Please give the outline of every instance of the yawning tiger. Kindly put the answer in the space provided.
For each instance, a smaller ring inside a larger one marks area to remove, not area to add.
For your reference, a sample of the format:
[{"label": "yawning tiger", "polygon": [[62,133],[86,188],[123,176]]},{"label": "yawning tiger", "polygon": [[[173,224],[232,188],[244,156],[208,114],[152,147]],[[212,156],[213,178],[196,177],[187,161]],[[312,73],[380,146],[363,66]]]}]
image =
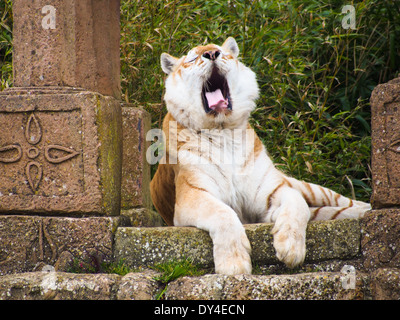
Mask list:
[{"label": "yawning tiger", "polygon": [[370,208],[369,204],[347,198],[329,189],[310,183],[303,182],[287,176],[275,168],[262,143],[248,123],[248,119],[258,97],[259,91],[255,74],[238,59],[239,49],[235,40],[229,37],[222,46],[211,44],[196,47],[179,59],[165,53],[161,54],[161,65],[164,72],[168,74],[164,98],[168,111],[163,123],[166,151],[151,183],[151,194],[154,205],[168,225],[183,226],[194,226],[209,232],[213,242],[215,272],[226,274],[251,273],[250,245],[242,223],[269,222],[275,223],[272,231],[277,257],[289,267],[295,267],[303,262],[305,255],[305,236],[307,224],[309,220],[359,218]]}]

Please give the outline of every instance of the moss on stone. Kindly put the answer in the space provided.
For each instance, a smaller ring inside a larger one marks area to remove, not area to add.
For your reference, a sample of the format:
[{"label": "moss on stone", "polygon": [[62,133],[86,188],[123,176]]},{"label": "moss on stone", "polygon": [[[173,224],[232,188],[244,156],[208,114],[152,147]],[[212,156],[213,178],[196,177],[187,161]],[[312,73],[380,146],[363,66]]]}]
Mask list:
[{"label": "moss on stone", "polygon": [[[213,267],[213,247],[211,239],[207,232],[191,227],[174,227],[136,228],[127,227],[118,229],[115,238],[115,247],[114,254],[116,259],[125,259],[126,263],[135,268],[141,266],[147,267],[173,259],[179,259],[183,257],[191,258],[195,264],[201,265],[207,268]],[[313,262],[335,259],[351,259],[360,254],[360,224],[358,220],[339,220],[335,221],[311,222],[307,229],[307,245],[306,261]],[[253,224],[245,226],[246,233],[251,243],[252,249],[252,263],[260,266],[280,263],[276,257],[271,234],[272,224]]]},{"label": "moss on stone", "polygon": [[111,97],[95,94],[93,98],[96,108],[95,112],[98,131],[100,150],[100,156],[98,160],[98,165],[100,170],[102,190],[103,195],[102,200],[103,208],[107,215],[119,215],[121,199],[122,147],[122,116],[120,102]]}]

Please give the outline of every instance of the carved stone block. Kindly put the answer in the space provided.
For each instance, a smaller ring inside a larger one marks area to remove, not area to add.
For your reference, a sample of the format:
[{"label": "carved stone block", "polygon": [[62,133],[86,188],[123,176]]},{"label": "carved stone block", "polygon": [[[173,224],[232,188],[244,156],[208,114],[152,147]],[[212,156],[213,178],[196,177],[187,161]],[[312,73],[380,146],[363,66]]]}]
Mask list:
[{"label": "carved stone block", "polygon": [[100,217],[78,218],[56,217],[21,216],[0,216],[0,275],[11,273],[32,271],[39,263],[43,264],[55,265],[65,253],[79,259],[89,258],[90,255],[97,255],[110,261],[112,257],[112,246],[114,233],[119,225],[124,225],[124,217]]},{"label": "carved stone block", "polygon": [[399,236],[400,232],[400,209],[381,209],[379,210],[373,210],[367,213],[365,217],[361,220],[362,224],[362,228],[361,249],[364,261],[364,267],[368,272],[380,268],[400,268],[400,240]]},{"label": "carved stone block", "polygon": [[371,200],[373,208],[396,207],[400,207],[400,77],[384,84],[378,85],[374,90],[371,96],[371,106],[372,118],[371,122],[372,130],[372,174],[373,192]]},{"label": "carved stone block", "polygon": [[75,214],[118,215],[120,207],[121,170],[122,156],[122,126],[120,102],[113,98],[91,92],[59,88],[26,89],[17,88],[0,93],[0,181],[0,212],[7,213],[22,212],[31,214],[51,212],[70,215]]}]

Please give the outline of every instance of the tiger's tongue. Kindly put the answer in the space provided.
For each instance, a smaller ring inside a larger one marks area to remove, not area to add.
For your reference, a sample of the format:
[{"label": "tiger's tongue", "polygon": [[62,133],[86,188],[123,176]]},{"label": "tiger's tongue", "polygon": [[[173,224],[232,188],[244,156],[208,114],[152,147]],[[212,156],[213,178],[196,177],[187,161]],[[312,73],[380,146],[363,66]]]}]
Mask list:
[{"label": "tiger's tongue", "polygon": [[228,103],[227,99],[224,98],[222,93],[220,89],[215,90],[217,91],[211,92],[206,92],[205,94],[208,104],[209,108],[213,110],[218,109],[224,109],[228,107]]}]

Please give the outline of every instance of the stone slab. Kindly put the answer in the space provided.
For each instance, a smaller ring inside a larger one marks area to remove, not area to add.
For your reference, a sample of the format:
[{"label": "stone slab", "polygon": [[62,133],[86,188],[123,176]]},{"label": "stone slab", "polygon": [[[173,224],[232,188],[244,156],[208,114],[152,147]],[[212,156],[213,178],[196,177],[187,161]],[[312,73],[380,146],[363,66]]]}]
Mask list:
[{"label": "stone slab", "polygon": [[13,56],[14,86],[19,87],[63,86],[78,87],[103,94],[120,98],[120,55],[119,50],[120,28],[119,20],[120,16],[120,0],[71,0],[67,1],[59,0],[37,0],[33,1],[15,0],[13,4]]},{"label": "stone slab", "polygon": [[372,296],[377,300],[400,300],[400,269],[388,268],[381,268],[371,273],[371,286]]},{"label": "stone slab", "polygon": [[122,124],[120,103],[116,99],[91,92],[64,88],[40,88],[30,89],[14,88],[0,92],[0,213],[24,212],[28,214],[47,213],[65,215],[77,214],[110,215],[118,215],[120,210],[122,151]]},{"label": "stone slab", "polygon": [[140,207],[151,209],[152,205],[150,193],[150,166],[146,159],[146,152],[149,144],[146,140],[146,134],[151,128],[151,121],[150,114],[143,109],[126,104],[123,104],[122,110],[123,142],[122,176],[121,197],[121,209],[130,209]]},{"label": "stone slab", "polygon": [[[387,268],[377,270],[370,274],[355,271],[354,281],[349,288],[346,273],[336,272],[319,272],[281,275],[238,275],[232,276],[209,274],[197,277],[182,277],[168,283],[163,299],[168,300],[332,300],[379,300],[400,299],[400,269]],[[41,271],[0,276],[0,300],[136,300],[152,300],[165,286],[154,279],[160,274],[151,270],[121,276],[114,274],[74,274],[62,272],[54,272],[45,268]]]},{"label": "stone slab", "polygon": [[63,253],[67,252],[75,258],[81,258],[86,257],[92,254],[100,254],[111,262],[112,256],[113,238],[116,230],[119,225],[126,225],[126,220],[122,217],[93,217],[83,218],[51,217],[25,216],[0,216],[0,275],[11,273],[31,271],[39,264],[56,265],[62,257]]},{"label": "stone slab", "polygon": [[132,209],[125,209],[121,210],[121,215],[127,218],[130,222],[130,226],[137,227],[161,227],[166,225],[160,215],[155,211],[145,208],[134,208]]},{"label": "stone slab", "polygon": [[379,268],[400,268],[400,209],[382,209],[380,210],[373,210],[366,214],[362,220],[362,230],[361,249],[364,262],[364,268],[368,271],[372,271]]},{"label": "stone slab", "polygon": [[0,300],[110,300],[115,298],[116,285],[121,276],[114,274],[77,274],[58,272],[34,272],[30,273],[23,273],[16,275],[0,276]]},{"label": "stone slab", "polygon": [[272,275],[268,276],[250,275],[238,275],[234,276],[216,275],[207,275],[199,277],[184,277],[169,283],[165,295],[165,300],[346,300],[363,299],[365,291],[364,279],[367,275],[360,274],[356,275],[355,289],[345,289],[342,284],[343,278],[343,273],[316,272],[288,275]]},{"label": "stone slab", "polygon": [[372,153],[371,165],[372,169],[372,183],[373,191],[371,199],[372,207],[375,209],[386,207],[400,207],[400,77],[384,84],[378,85],[373,91],[371,97],[371,103]]},{"label": "stone slab", "polygon": [[51,272],[42,271],[26,273],[22,273],[15,275],[0,276],[0,300],[152,300],[160,289],[160,284],[152,278],[158,274],[152,270],[138,273],[130,273],[124,276],[120,276],[116,274],[77,274],[61,272]]},{"label": "stone slab", "polygon": [[192,258],[196,264],[200,264],[209,267],[212,263],[212,244],[209,235],[205,232],[195,228],[167,227],[144,228],[126,227],[122,227],[117,230],[115,237],[114,258],[117,261],[124,259],[125,264],[133,268],[146,267],[152,266],[159,263],[165,262],[171,259]]},{"label": "stone slab", "polygon": [[[166,262],[171,259],[191,258],[195,264],[201,265],[207,268],[213,267],[213,253],[212,242],[207,232],[191,227],[168,227],[146,228],[122,227],[117,230],[115,237],[115,246],[114,255],[116,260],[124,259],[126,264],[134,268],[151,266],[155,264]],[[334,259],[351,259],[357,257],[360,253],[360,246],[361,232],[359,220],[337,220],[333,221],[326,221],[310,222],[307,231],[307,245],[306,262],[319,261]],[[252,259],[253,265],[279,264],[273,247],[271,234],[272,224],[253,224],[244,226],[252,247]]]},{"label": "stone slab", "polygon": [[160,274],[152,270],[136,273],[130,273],[122,277],[118,285],[118,289],[116,297],[117,300],[154,300],[158,292],[162,289],[162,285],[157,281],[153,279]]}]

